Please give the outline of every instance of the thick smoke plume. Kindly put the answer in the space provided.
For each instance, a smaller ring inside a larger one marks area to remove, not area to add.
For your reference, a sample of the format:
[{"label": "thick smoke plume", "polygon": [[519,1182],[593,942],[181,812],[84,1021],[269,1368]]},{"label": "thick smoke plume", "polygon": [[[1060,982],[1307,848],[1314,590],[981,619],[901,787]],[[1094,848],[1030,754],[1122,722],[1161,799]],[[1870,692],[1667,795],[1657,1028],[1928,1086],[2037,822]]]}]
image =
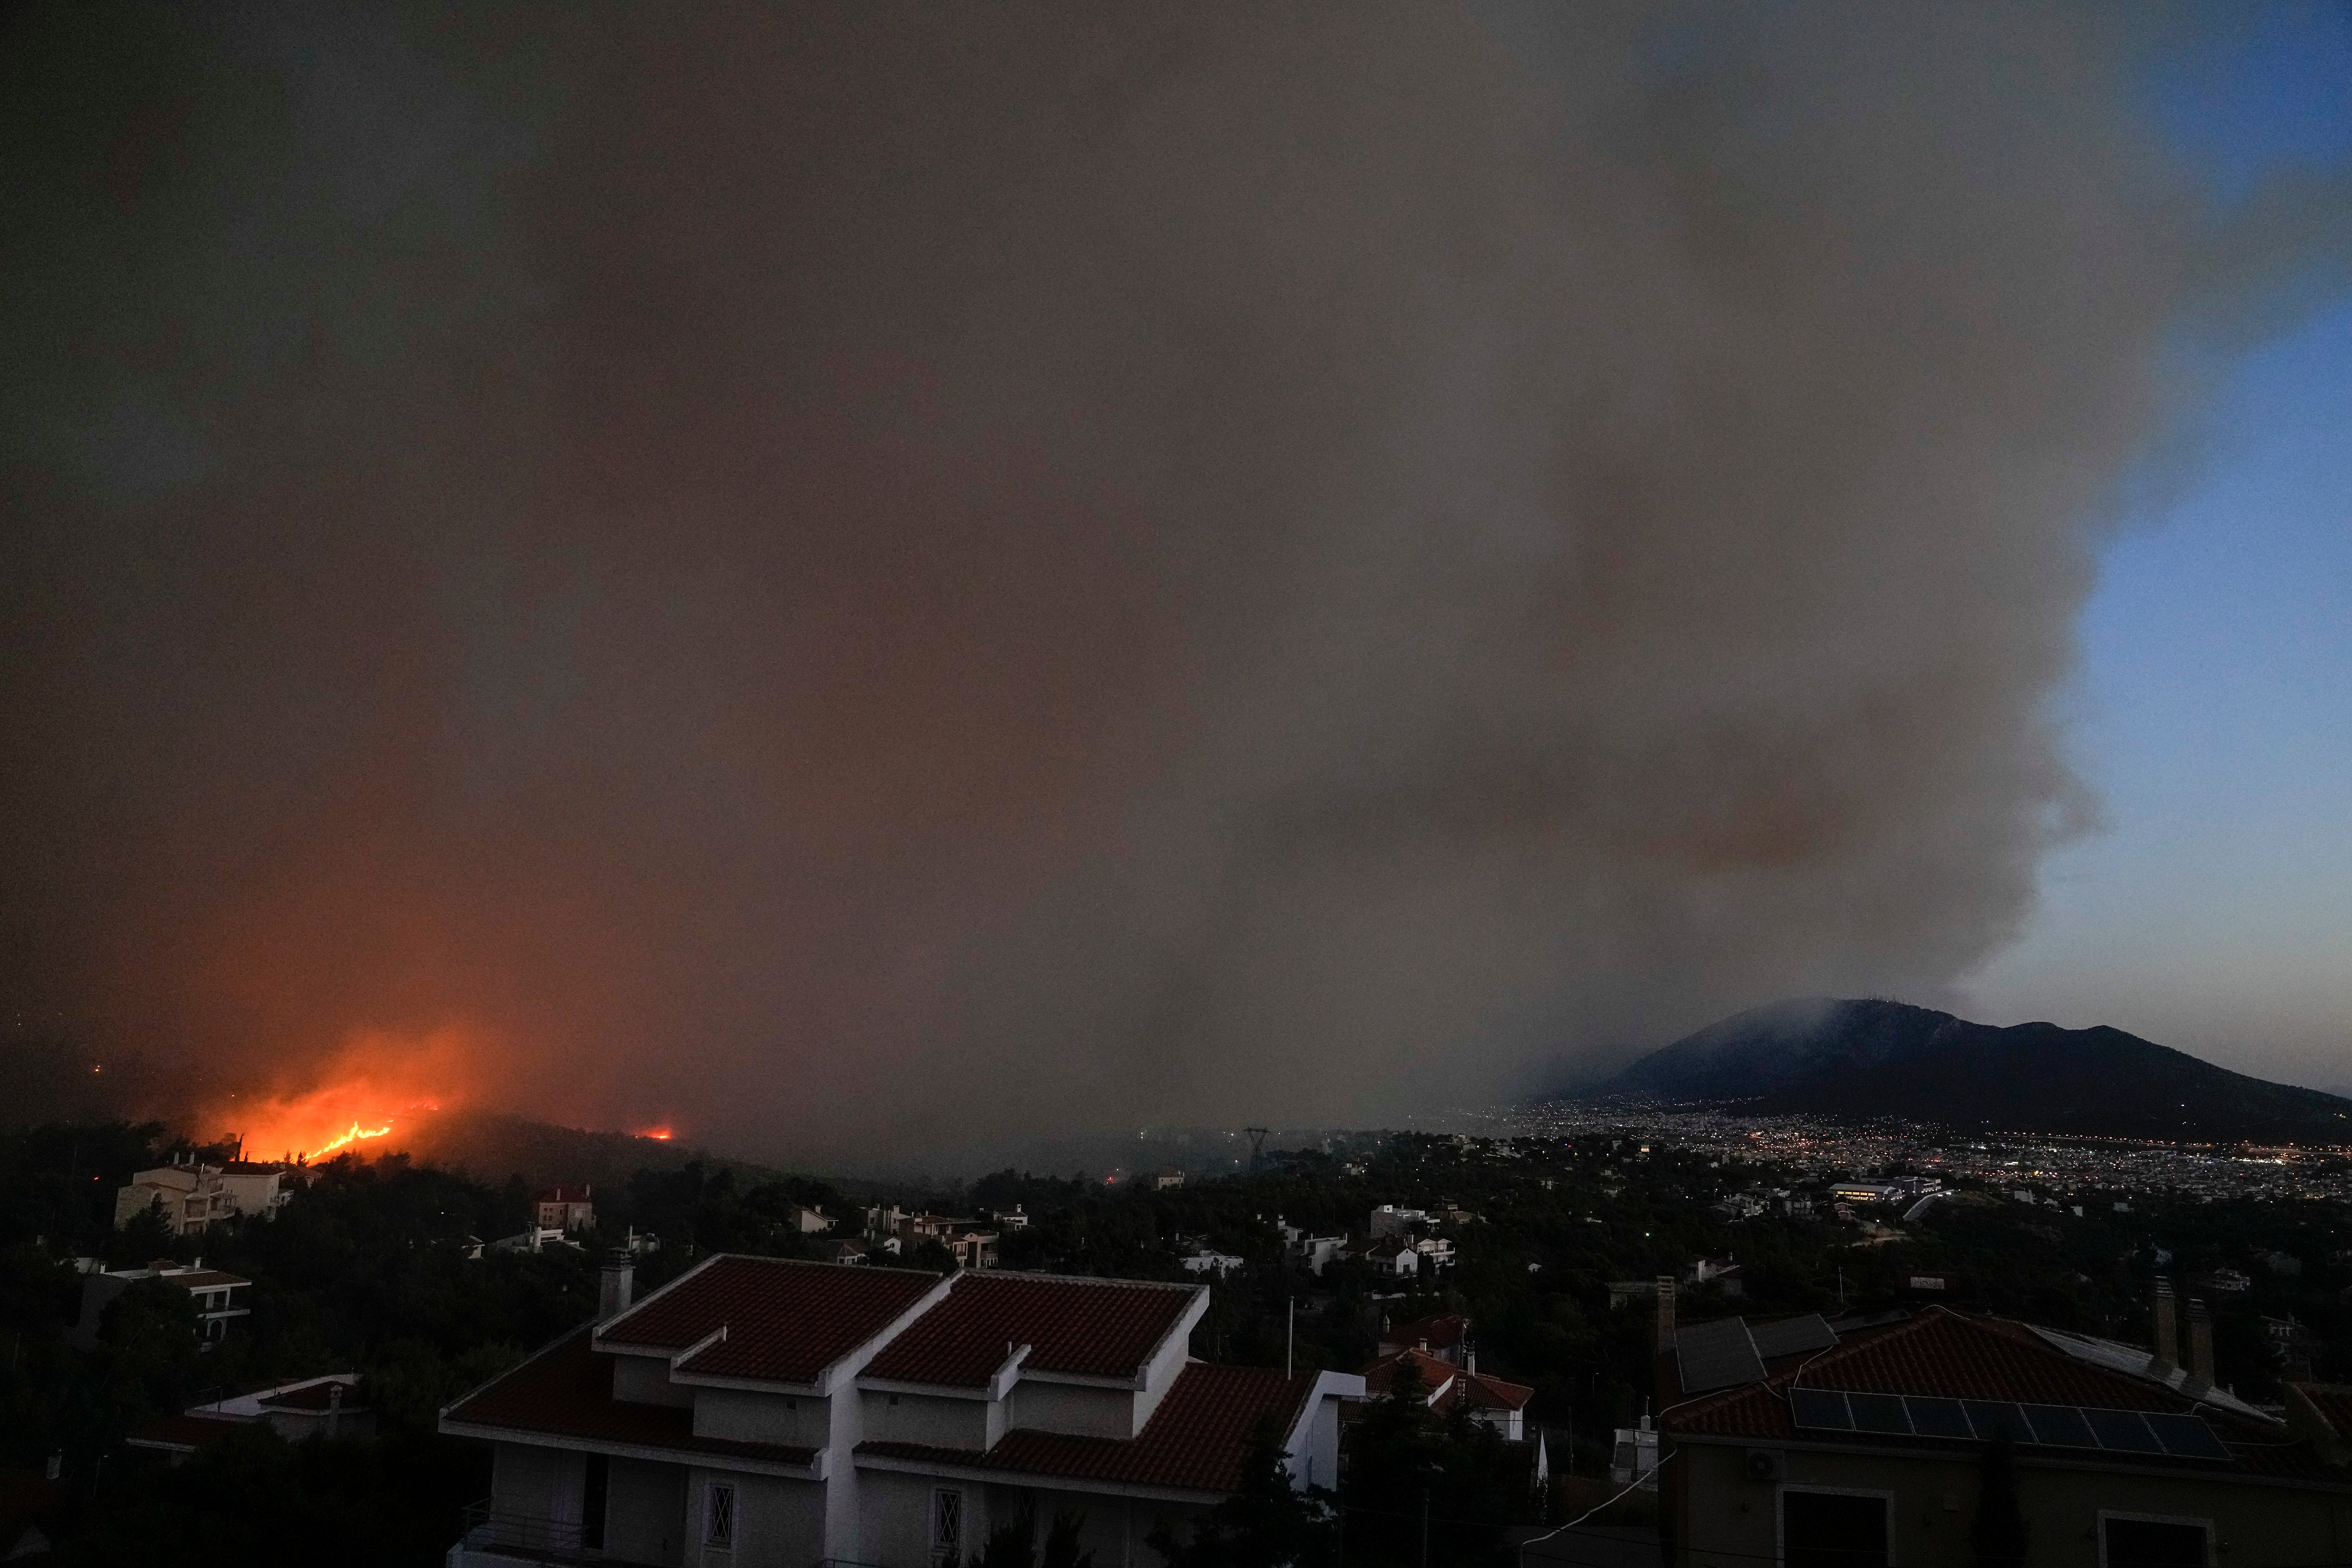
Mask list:
[{"label": "thick smoke plume", "polygon": [[2084,816],[2047,715],[2116,481],[2193,386],[2183,346],[2265,281],[2263,244],[2216,226],[2133,111],[2140,6],[1425,5],[257,7],[20,10],[4,55],[5,447],[4,911],[18,1009],[246,1087],[298,1094],[367,1039],[470,1040],[457,1096],[612,1126],[660,1118],[741,1149],[960,1144],[1029,1126],[1378,1115],[1472,1100],[1779,994],[1885,992],[1928,1000],[2017,931],[2040,851]]}]

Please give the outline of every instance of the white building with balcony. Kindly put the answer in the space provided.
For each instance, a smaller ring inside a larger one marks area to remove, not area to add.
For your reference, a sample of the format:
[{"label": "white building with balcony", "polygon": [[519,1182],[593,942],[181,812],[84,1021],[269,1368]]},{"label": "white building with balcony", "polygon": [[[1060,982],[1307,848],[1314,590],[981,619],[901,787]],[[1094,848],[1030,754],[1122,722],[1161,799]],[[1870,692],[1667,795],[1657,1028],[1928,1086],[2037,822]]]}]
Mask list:
[{"label": "white building with balcony", "polygon": [[952,1552],[969,1561],[995,1526],[1029,1506],[1042,1521],[1066,1511],[1084,1515],[1084,1542],[1104,1564],[1135,1563],[1158,1520],[1181,1521],[1231,1494],[1255,1424],[1272,1419],[1296,1484],[1331,1485],[1337,1475],[1339,1401],[1362,1395],[1361,1377],[1198,1363],[1186,1353],[1190,1332],[1209,1303],[1207,1286],[964,1271],[954,1275],[719,1254],[631,1307],[625,1264],[609,1264],[601,1316],[441,1414],[441,1431],[494,1444],[494,1490],[448,1558],[449,1568],[500,1568],[562,1556],[685,1568],[839,1561],[884,1568],[931,1568]]}]

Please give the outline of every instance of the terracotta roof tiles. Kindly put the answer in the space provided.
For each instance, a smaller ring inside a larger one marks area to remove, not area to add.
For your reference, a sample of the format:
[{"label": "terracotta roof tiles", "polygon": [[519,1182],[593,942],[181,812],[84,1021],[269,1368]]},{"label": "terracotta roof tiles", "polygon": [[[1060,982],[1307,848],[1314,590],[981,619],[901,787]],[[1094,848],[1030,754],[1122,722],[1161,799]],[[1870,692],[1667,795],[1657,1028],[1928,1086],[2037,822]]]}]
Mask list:
[{"label": "terracotta roof tiles", "polygon": [[866,1375],[896,1381],[964,1387],[984,1386],[1015,1344],[1033,1346],[1023,1371],[1132,1380],[1204,1287],[1105,1279],[967,1272],[957,1277],[950,1293],[886,1346],[866,1368]]},{"label": "terracotta roof tiles", "polygon": [[715,1259],[604,1325],[599,1340],[603,1344],[681,1352],[724,1327],[727,1337],[698,1353],[680,1369],[691,1373],[803,1384],[878,1333],[940,1283],[940,1276],[929,1272],[727,1255]]},{"label": "terracotta roof tiles", "polygon": [[1214,1493],[1233,1491],[1239,1484],[1250,1435],[1260,1419],[1271,1418],[1279,1436],[1286,1434],[1315,1384],[1314,1376],[1290,1377],[1270,1369],[1195,1363],[1186,1366],[1137,1438],[1123,1440],[1018,1429],[1009,1432],[988,1452],[907,1443],[870,1442],[858,1445],[860,1457],[892,1458],[1024,1475]]},{"label": "terracotta roof tiles", "polygon": [[814,1460],[814,1448],[696,1436],[689,1408],[621,1402],[613,1397],[613,1362],[591,1349],[591,1329],[585,1326],[452,1407],[444,1416],[448,1423],[553,1434],[586,1440],[804,1466]]}]

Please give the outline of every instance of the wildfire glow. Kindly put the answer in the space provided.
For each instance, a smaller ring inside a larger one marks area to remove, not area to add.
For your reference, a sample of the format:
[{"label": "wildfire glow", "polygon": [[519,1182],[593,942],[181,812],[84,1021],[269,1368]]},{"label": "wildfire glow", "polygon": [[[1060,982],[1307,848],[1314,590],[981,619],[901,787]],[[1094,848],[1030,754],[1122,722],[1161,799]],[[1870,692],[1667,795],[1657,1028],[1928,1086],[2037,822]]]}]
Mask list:
[{"label": "wildfire glow", "polygon": [[672,1131],[667,1127],[641,1130],[635,1133],[635,1136],[658,1141],[670,1141],[674,1135]]},{"label": "wildfire glow", "polygon": [[297,1157],[315,1161],[387,1139],[397,1127],[413,1126],[416,1113],[442,1110],[455,1086],[468,1080],[468,1042],[461,1031],[448,1028],[420,1038],[362,1031],[349,1037],[315,1087],[295,1092],[240,1099],[215,1117],[222,1132],[242,1135],[246,1158],[260,1160]]},{"label": "wildfire glow", "polygon": [[317,1159],[360,1140],[382,1137],[392,1131],[393,1122],[388,1120],[383,1126],[372,1129],[362,1129],[355,1120],[344,1133],[315,1150],[308,1151],[305,1158]]}]

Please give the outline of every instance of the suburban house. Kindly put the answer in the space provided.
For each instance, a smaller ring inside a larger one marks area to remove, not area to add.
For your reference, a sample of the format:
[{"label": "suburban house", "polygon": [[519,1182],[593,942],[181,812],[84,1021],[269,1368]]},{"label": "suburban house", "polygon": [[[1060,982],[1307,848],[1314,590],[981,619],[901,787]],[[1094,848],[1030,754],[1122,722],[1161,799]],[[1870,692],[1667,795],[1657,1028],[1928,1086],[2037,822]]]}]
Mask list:
[{"label": "suburban house", "polygon": [[802,1235],[818,1234],[831,1229],[835,1222],[818,1208],[795,1204],[785,1205],[784,1221]]},{"label": "suburban house", "polygon": [[558,1185],[539,1191],[534,1196],[534,1224],[538,1229],[565,1234],[593,1228],[595,1223],[592,1186],[569,1187]]},{"label": "suburban house", "polygon": [[290,1442],[311,1436],[373,1436],[375,1416],[356,1396],[359,1373],[344,1373],[310,1378],[190,1407],[183,1414],[156,1416],[132,1431],[125,1440],[130,1447],[168,1454],[172,1464],[181,1463],[199,1449],[247,1425],[266,1425]]},{"label": "suburban house", "polygon": [[1738,1317],[1676,1329],[1671,1282],[1659,1282],[1660,1492],[1668,1564],[1841,1563],[1852,1568],[1961,1568],[1978,1560],[1972,1529],[1996,1527],[2011,1502],[2024,1523],[2026,1562],[2099,1568],[2200,1568],[2217,1563],[2312,1563],[2341,1561],[2352,1533],[2352,1476],[2326,1444],[2315,1399],[2301,1431],[2212,1385],[2210,1335],[2200,1303],[2190,1303],[2190,1363],[2177,1362],[2171,1294],[2158,1289],[2154,1350],[1937,1306],[1835,1324],[1813,1316],[1751,1326]]},{"label": "suburban house", "polygon": [[1455,1367],[1466,1365],[1472,1322],[1466,1315],[1449,1313],[1428,1316],[1391,1328],[1384,1316],[1377,1353],[1384,1359],[1404,1350],[1417,1350]]},{"label": "suburban house", "polygon": [[1180,1265],[1189,1272],[1199,1274],[1213,1272],[1220,1279],[1245,1265],[1245,1259],[1238,1256],[1222,1253],[1205,1247],[1179,1258]]},{"label": "suburban house", "polygon": [[117,1194],[113,1224],[119,1229],[138,1215],[159,1204],[175,1236],[200,1232],[215,1221],[240,1215],[273,1217],[291,1196],[285,1184],[290,1168],[278,1163],[233,1161],[221,1164],[190,1162],[138,1172]]},{"label": "suburban house", "polygon": [[1364,1384],[1368,1394],[1385,1394],[1392,1385],[1402,1366],[1410,1362],[1428,1392],[1427,1402],[1432,1409],[1444,1412],[1461,1407],[1474,1422],[1488,1426],[1511,1442],[1526,1441],[1524,1411],[1534,1392],[1532,1388],[1475,1372],[1475,1354],[1469,1366],[1459,1366],[1416,1349],[1404,1349],[1375,1361],[1365,1370]]},{"label": "suburban house", "polygon": [[866,1210],[866,1236],[885,1252],[896,1256],[907,1256],[924,1242],[935,1242],[944,1247],[961,1269],[988,1269],[997,1267],[1000,1233],[988,1227],[985,1221],[903,1211],[893,1205]]},{"label": "suburban house", "polygon": [[190,1292],[197,1310],[197,1336],[206,1350],[225,1337],[230,1321],[251,1314],[239,1293],[252,1286],[249,1279],[219,1270],[205,1268],[200,1256],[192,1265],[182,1265],[171,1259],[158,1259],[142,1268],[100,1270],[92,1262],[83,1277],[83,1292],[79,1320],[68,1340],[84,1349],[96,1345],[104,1310],[133,1284],[158,1278]]},{"label": "suburban house", "polygon": [[1370,1246],[1362,1255],[1364,1259],[1375,1271],[1398,1278],[1412,1278],[1418,1275],[1423,1257],[1412,1244],[1402,1237],[1391,1236]]},{"label": "suburban house", "polygon": [[1343,1235],[1319,1237],[1308,1236],[1303,1227],[1290,1225],[1277,1215],[1276,1227],[1282,1237],[1286,1252],[1308,1268],[1310,1272],[1319,1276],[1328,1265],[1348,1256],[1348,1237]]},{"label": "suburban house", "polygon": [[1105,1567],[1139,1562],[1151,1527],[1211,1507],[1237,1486],[1250,1435],[1264,1422],[1281,1439],[1296,1483],[1327,1485],[1336,1479],[1339,1403],[1362,1394],[1360,1377],[1199,1363],[1186,1353],[1191,1331],[1209,1304],[1207,1286],[993,1273],[953,1274],[719,1254],[634,1305],[626,1260],[608,1262],[598,1317],[442,1413],[441,1431],[494,1444],[494,1490],[448,1558],[450,1568],[497,1568],[556,1552],[688,1568],[835,1561],[891,1568],[931,1568],[952,1552],[968,1556],[1022,1508],[1084,1515],[1084,1541]]}]

